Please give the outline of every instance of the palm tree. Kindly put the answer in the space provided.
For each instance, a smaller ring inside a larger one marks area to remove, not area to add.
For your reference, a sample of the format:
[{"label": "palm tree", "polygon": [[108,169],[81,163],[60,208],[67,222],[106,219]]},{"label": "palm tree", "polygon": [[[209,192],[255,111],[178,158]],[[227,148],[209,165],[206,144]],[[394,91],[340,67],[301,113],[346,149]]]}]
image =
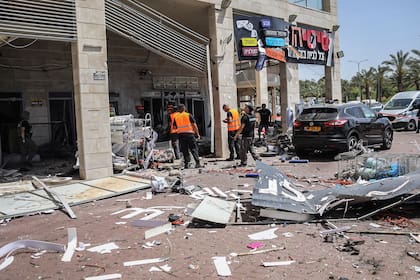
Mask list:
[{"label": "palm tree", "polygon": [[372,67],[371,66],[369,70],[362,70],[360,73],[360,79],[362,87],[364,88],[366,99],[371,99],[370,89],[373,84],[375,80],[375,73],[376,69]]},{"label": "palm tree", "polygon": [[390,71],[390,68],[385,66],[378,66],[375,70],[375,75],[377,86],[376,98],[378,102],[381,102],[383,94],[383,85],[386,77],[385,76],[386,72]]},{"label": "palm tree", "polygon": [[390,54],[391,59],[383,62],[384,66],[388,66],[392,69],[392,73],[391,78],[395,81],[397,88],[399,92],[404,91],[406,87],[405,84],[407,77],[408,69],[407,71],[408,65],[407,66],[408,61],[409,53],[405,53],[402,50],[398,51],[396,55]]},{"label": "palm tree", "polygon": [[410,58],[407,63],[409,67],[408,72],[409,79],[410,83],[411,84],[415,86],[416,90],[420,90],[420,50],[412,50],[412,53],[416,56]]}]

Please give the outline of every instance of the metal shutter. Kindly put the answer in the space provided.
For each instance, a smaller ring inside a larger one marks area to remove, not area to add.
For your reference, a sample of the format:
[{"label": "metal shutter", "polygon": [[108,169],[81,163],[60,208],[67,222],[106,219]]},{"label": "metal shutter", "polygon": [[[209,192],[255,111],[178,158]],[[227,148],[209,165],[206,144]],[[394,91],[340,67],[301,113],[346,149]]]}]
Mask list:
[{"label": "metal shutter", "polygon": [[0,0],[0,35],[15,37],[63,41],[75,41],[77,37],[75,0],[41,0],[37,1],[25,0]]}]

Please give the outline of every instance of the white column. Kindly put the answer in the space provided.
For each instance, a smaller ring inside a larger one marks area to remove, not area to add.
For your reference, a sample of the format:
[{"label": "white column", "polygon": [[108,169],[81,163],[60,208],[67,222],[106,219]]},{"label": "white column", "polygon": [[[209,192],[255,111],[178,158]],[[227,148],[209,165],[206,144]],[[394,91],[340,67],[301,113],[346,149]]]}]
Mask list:
[{"label": "white column", "polygon": [[104,1],[80,0],[76,0],[76,7],[78,38],[77,42],[72,44],[73,79],[74,83],[76,116],[78,150],[80,162],[80,176],[85,179],[91,179],[105,177],[109,176],[113,174],[110,130],[108,80],[105,16],[105,12]]},{"label": "white column", "polygon": [[256,80],[256,106],[260,106],[263,104],[267,104],[268,106],[268,87],[267,72],[267,68],[265,67],[260,71],[254,71],[257,73],[255,74]]},{"label": "white column", "polygon": [[286,123],[287,117],[287,108],[291,108],[295,114],[295,105],[300,103],[300,92],[299,83],[298,68],[298,64],[294,63],[280,63],[280,99],[281,107],[282,127],[282,131],[285,132],[287,131]]},{"label": "white column", "polygon": [[214,124],[215,134],[215,151],[217,157],[224,157],[228,156],[227,125],[221,121],[226,118],[226,114],[222,109],[223,104],[227,104],[232,108],[237,108],[237,90],[235,78],[234,45],[233,38],[228,44],[225,39],[233,35],[233,17],[232,8],[224,9],[220,9],[213,5],[209,9],[209,32],[211,40],[210,50],[212,65],[213,90],[214,102]]},{"label": "white column", "polygon": [[334,41],[333,55],[334,59],[334,66],[332,67],[325,66],[325,81],[326,95],[326,99],[332,100],[337,99],[341,104],[342,100],[341,80],[340,65],[340,59],[336,57],[336,53],[339,49],[339,39],[338,32],[335,32]]}]

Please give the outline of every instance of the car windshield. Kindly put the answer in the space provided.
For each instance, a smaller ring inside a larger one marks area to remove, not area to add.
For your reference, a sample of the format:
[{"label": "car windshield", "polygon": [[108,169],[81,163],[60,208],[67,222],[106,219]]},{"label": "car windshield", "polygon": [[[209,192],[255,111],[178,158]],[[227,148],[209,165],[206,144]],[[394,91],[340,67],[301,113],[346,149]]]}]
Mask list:
[{"label": "car windshield", "polygon": [[386,105],[384,108],[384,110],[393,110],[404,109],[408,107],[412,100],[413,99],[391,99]]},{"label": "car windshield", "polygon": [[302,112],[299,117],[299,120],[303,121],[322,120],[331,120],[336,118],[339,111],[335,108],[307,108],[302,111]]}]

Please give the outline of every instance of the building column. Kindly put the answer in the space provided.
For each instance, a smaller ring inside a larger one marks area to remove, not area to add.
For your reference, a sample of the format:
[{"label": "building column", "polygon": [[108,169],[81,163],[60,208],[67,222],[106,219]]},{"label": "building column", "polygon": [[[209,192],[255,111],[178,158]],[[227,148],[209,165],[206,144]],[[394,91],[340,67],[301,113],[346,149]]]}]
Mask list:
[{"label": "building column", "polygon": [[336,53],[339,49],[339,37],[337,32],[334,32],[334,42],[333,46],[332,53],[334,64],[334,66],[332,67],[325,66],[325,87],[326,93],[325,97],[329,100],[333,100],[337,99],[341,104],[342,100],[341,80],[340,65],[340,59],[336,57]]},{"label": "building column", "polygon": [[209,8],[209,32],[211,41],[210,46],[210,56],[212,65],[211,70],[212,71],[214,104],[214,119],[215,139],[215,152],[217,157],[228,157],[227,124],[221,122],[226,118],[226,114],[222,109],[223,104],[227,104],[232,108],[238,108],[237,97],[237,90],[235,78],[234,45],[234,39],[228,41],[229,36],[234,36],[233,23],[233,13],[232,8],[221,9],[217,6],[213,5]]},{"label": "building column", "polygon": [[267,68],[265,67],[260,71],[255,71],[256,83],[256,106],[260,106],[263,104],[268,104],[269,99],[268,92],[268,91]]},{"label": "building column", "polygon": [[78,37],[77,42],[72,43],[72,59],[77,133],[78,151],[80,163],[80,176],[84,179],[94,179],[113,175],[109,111],[108,75],[107,62],[107,49],[105,19],[105,10],[104,1],[76,0],[77,32]]},{"label": "building column", "polygon": [[287,118],[287,107],[293,110],[295,117],[295,108],[296,104],[300,104],[300,93],[298,71],[298,63],[279,63],[280,71],[279,70],[280,77],[280,100],[281,106],[282,128],[282,132],[286,132],[287,130],[286,122]]}]

